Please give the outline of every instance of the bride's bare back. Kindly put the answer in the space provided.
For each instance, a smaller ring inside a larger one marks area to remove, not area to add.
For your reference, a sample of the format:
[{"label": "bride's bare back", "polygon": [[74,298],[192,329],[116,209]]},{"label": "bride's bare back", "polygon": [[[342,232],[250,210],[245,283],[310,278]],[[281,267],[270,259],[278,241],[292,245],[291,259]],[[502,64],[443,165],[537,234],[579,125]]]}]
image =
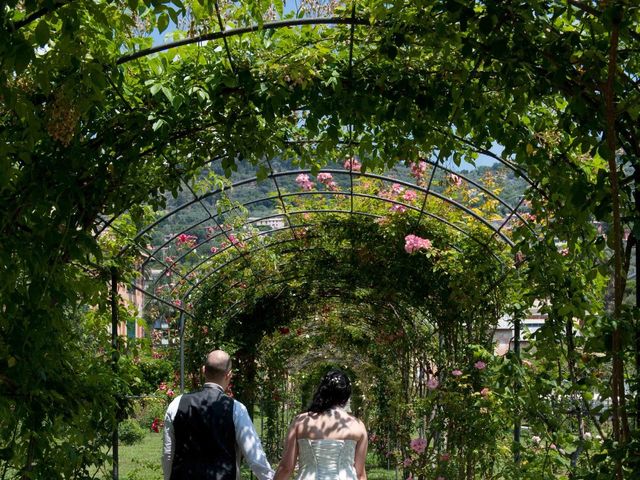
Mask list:
[{"label": "bride's bare back", "polygon": [[308,440],[313,441],[323,440],[348,441],[355,441],[355,449],[353,461],[353,465],[358,480],[367,480],[365,464],[368,442],[366,428],[362,422],[346,412],[343,408],[335,407],[321,413],[307,412],[299,415],[294,419],[287,435],[285,450],[273,480],[285,480],[289,478],[294,470],[299,453],[298,441]]},{"label": "bride's bare back", "polygon": [[366,434],[366,430],[362,422],[348,413],[343,408],[333,408],[325,412],[321,413],[308,412],[298,415],[294,421],[292,426],[296,431],[296,436],[298,439],[305,438],[314,440],[323,439],[346,440],[353,440],[357,442]]}]

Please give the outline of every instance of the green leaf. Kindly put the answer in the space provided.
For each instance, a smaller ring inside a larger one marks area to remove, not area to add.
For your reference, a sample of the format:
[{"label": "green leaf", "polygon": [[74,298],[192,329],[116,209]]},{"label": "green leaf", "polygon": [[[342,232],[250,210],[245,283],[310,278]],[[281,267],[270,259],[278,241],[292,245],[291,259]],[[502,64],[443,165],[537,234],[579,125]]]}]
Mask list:
[{"label": "green leaf", "polygon": [[35,37],[37,42],[41,47],[48,43],[50,36],[50,31],[48,23],[44,20],[41,20],[38,24],[35,30]]},{"label": "green leaf", "polygon": [[150,89],[150,91],[152,95],[156,95],[160,90],[162,88],[162,84],[156,83],[158,84],[153,84]]},{"label": "green leaf", "polygon": [[164,32],[167,28],[169,24],[170,20],[170,19],[169,15],[165,12],[160,15],[157,22],[157,28],[159,32],[160,33]]},{"label": "green leaf", "polygon": [[164,86],[161,88],[164,95],[167,99],[169,102],[173,104],[174,96],[172,91],[168,88]]},{"label": "green leaf", "polygon": [[166,125],[166,121],[163,119],[158,119],[153,125],[152,127],[153,131],[156,131],[162,128]]},{"label": "green leaf", "polygon": [[14,69],[17,75],[22,73],[28,66],[33,58],[33,49],[29,45],[24,42],[22,42],[17,45],[14,55]]}]

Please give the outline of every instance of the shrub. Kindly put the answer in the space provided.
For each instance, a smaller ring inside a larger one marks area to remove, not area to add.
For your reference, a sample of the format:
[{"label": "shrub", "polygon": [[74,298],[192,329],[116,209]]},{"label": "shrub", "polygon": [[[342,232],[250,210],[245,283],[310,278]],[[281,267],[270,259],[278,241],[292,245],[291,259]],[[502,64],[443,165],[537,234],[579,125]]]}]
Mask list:
[{"label": "shrub", "polygon": [[135,417],[141,427],[146,430],[150,429],[154,419],[163,419],[167,407],[167,403],[165,399],[159,398],[147,397],[138,401],[138,405],[135,411]]},{"label": "shrub", "polygon": [[145,438],[146,432],[139,424],[135,419],[127,419],[120,423],[118,430],[120,442],[125,445],[132,445],[140,442]]},{"label": "shrub", "polygon": [[141,383],[137,390],[139,391],[133,391],[133,394],[142,395],[151,393],[156,391],[161,382],[168,382],[173,378],[174,372],[173,366],[171,362],[165,359],[143,358],[139,362],[138,366],[141,376]]}]

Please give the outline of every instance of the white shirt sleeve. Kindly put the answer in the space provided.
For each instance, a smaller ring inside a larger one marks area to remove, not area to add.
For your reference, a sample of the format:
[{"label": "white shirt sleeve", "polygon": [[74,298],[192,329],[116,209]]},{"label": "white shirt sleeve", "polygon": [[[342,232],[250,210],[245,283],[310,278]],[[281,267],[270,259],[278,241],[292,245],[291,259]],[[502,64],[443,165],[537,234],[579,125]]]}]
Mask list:
[{"label": "white shirt sleeve", "polygon": [[163,439],[162,469],[163,467],[164,480],[169,480],[171,475],[172,463],[175,447],[175,435],[173,427],[173,421],[178,410],[181,395],[179,395],[169,404],[164,418]]},{"label": "white shirt sleeve", "polygon": [[234,400],[233,417],[237,445],[252,471],[256,476],[258,480],[273,480],[274,472],[266,457],[259,438],[246,408],[242,403]]}]

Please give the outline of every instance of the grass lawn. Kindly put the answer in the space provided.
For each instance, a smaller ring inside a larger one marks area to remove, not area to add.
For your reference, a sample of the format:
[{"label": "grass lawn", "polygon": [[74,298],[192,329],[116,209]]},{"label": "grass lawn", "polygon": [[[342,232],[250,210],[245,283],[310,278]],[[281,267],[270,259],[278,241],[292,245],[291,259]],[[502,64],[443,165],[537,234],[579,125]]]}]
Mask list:
[{"label": "grass lawn", "polygon": [[[119,450],[119,476],[120,480],[162,480],[161,460],[162,442],[162,435],[158,433],[149,432],[141,443],[130,446],[120,445]],[[388,470],[380,468],[367,467],[367,471],[369,480],[403,480],[399,471],[397,478],[395,470]],[[242,471],[242,479],[250,479],[250,472],[244,465]]]},{"label": "grass lawn", "polygon": [[161,458],[162,446],[162,433],[149,432],[142,442],[131,446],[119,445],[119,478],[122,480],[162,480]]}]

